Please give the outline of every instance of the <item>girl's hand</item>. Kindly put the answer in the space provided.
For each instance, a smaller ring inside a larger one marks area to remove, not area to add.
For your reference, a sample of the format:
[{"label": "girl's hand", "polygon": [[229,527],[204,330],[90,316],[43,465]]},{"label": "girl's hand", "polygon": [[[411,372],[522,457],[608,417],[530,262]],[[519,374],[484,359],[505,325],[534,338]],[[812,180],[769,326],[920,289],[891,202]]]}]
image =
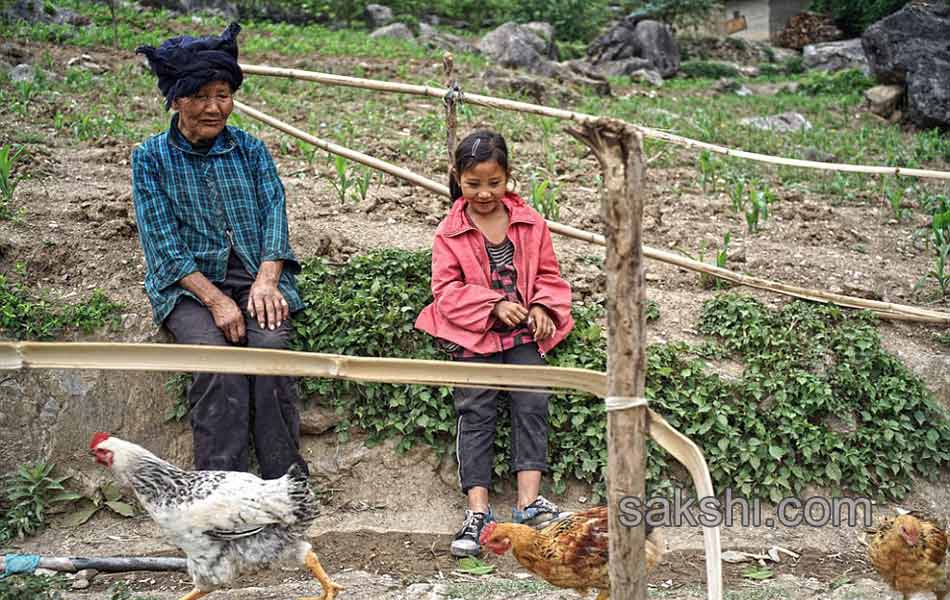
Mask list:
[{"label": "girl's hand", "polygon": [[533,305],[529,312],[528,322],[534,334],[535,341],[540,342],[553,336],[556,330],[554,323],[543,306],[537,305]]},{"label": "girl's hand", "polygon": [[502,300],[495,304],[492,314],[508,327],[513,327],[524,321],[528,315],[527,309],[523,306],[517,303]]}]

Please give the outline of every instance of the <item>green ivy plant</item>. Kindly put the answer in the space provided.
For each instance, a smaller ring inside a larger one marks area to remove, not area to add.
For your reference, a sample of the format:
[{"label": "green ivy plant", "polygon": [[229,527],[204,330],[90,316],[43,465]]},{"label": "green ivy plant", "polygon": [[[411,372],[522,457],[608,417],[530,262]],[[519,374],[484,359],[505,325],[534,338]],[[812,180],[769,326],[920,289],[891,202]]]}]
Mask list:
[{"label": "green ivy plant", "polygon": [[0,330],[5,335],[18,340],[48,340],[60,337],[66,330],[77,329],[88,334],[104,326],[117,327],[119,320],[119,315],[122,305],[110,301],[101,290],[96,289],[88,299],[74,304],[58,304],[20,283],[9,281],[6,276],[0,273]]}]

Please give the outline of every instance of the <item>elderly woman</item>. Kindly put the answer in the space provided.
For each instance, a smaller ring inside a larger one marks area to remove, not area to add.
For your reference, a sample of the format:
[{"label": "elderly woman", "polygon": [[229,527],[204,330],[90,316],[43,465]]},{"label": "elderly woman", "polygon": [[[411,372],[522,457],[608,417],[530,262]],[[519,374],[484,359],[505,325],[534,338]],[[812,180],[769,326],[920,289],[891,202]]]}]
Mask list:
[{"label": "elderly woman", "polygon": [[[301,269],[289,245],[284,190],[271,157],[263,142],[226,123],[233,109],[233,95],[242,83],[236,39],[241,27],[233,23],[222,35],[197,39],[185,36],[167,40],[158,49],[146,45],[136,50],[147,58],[168,107],[175,111],[167,130],[148,139],[132,152],[133,194],[140,239],[147,265],[145,284],[156,324],[164,325],[179,343],[286,349],[290,332],[289,315],[303,306],[293,276]],[[308,469],[299,452],[299,421],[294,380],[286,377],[195,373],[188,391],[196,469],[248,471],[249,442],[252,438],[262,478],[280,478],[294,462]]]}]

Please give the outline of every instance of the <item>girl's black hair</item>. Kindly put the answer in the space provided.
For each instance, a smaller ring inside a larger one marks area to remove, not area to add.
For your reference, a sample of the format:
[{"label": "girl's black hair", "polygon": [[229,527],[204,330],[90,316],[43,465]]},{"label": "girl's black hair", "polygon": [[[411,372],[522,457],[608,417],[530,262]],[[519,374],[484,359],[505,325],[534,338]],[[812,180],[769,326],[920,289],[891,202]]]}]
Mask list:
[{"label": "girl's black hair", "polygon": [[492,160],[496,161],[506,174],[510,175],[508,160],[508,151],[506,143],[502,135],[490,130],[479,130],[470,134],[459,143],[455,152],[454,172],[450,177],[450,193],[453,201],[462,196],[462,192],[459,181],[463,173],[469,169],[481,163]]}]

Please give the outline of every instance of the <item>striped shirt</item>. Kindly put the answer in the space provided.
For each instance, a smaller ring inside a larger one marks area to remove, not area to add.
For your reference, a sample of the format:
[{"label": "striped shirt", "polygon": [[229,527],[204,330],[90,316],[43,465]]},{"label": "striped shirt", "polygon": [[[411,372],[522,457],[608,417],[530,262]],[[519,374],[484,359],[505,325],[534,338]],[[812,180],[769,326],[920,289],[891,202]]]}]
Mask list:
[{"label": "striped shirt", "polygon": [[[514,245],[510,238],[506,238],[501,244],[493,245],[486,239],[486,250],[489,258],[490,268],[490,286],[504,295],[503,300],[525,305],[517,286],[517,271],[514,266]],[[514,347],[534,341],[533,334],[524,322],[511,328],[498,320],[491,329],[499,334],[499,346],[498,351],[508,350]],[[456,343],[441,340],[441,347],[455,359],[477,357],[482,355],[470,351]]]},{"label": "striped shirt", "polygon": [[262,261],[283,260],[283,269],[278,286],[292,312],[304,308],[293,277],[301,268],[290,247],[283,186],[271,157],[263,143],[240,129],[228,125],[205,154],[197,152],[178,130],[176,113],[168,130],[152,137],[136,148],[132,154],[133,196],[140,239],[147,266],[145,289],[151,303],[156,324],[161,324],[182,295],[193,296],[177,283],[192,272],[200,272],[213,282],[223,282],[227,271],[228,258],[232,248],[250,274],[255,277]]}]

